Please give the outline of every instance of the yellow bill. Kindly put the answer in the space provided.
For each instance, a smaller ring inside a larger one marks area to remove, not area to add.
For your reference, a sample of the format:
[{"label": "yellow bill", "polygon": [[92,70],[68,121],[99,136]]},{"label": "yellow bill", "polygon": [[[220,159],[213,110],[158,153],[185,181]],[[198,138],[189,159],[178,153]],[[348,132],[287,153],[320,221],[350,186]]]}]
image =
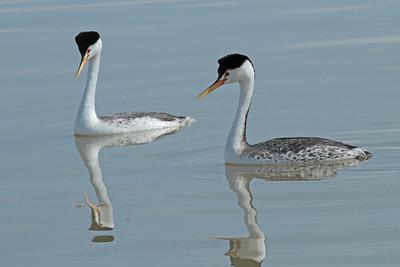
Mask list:
[{"label": "yellow bill", "polygon": [[221,86],[225,83],[226,79],[221,79],[223,80],[218,80],[215,82],[210,86],[202,92],[195,98],[200,99],[206,96],[210,93],[215,90]]},{"label": "yellow bill", "polygon": [[76,73],[75,77],[78,78],[81,72],[86,64],[88,60],[88,53],[86,53],[84,57],[82,57],[80,64]]}]

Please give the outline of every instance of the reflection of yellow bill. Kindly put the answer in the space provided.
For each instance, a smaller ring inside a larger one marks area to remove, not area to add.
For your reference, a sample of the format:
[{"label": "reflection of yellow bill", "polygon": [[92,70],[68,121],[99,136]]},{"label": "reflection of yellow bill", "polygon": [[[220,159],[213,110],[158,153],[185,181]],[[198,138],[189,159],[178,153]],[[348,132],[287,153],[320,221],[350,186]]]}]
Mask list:
[{"label": "reflection of yellow bill", "polygon": [[82,57],[81,62],[76,73],[75,77],[78,78],[81,72],[86,64],[88,60],[88,53],[87,51],[84,57]]},{"label": "reflection of yellow bill", "polygon": [[223,80],[218,80],[215,82],[210,86],[198,95],[197,98],[198,99],[202,98],[206,96],[210,93],[215,90],[221,86],[225,83],[226,79],[221,79]]}]

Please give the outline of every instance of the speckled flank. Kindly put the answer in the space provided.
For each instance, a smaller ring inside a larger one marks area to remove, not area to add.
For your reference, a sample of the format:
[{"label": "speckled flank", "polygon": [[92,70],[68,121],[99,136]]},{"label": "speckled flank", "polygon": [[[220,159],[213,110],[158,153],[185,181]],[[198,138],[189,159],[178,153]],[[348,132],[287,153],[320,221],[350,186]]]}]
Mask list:
[{"label": "speckled flank", "polygon": [[112,125],[118,127],[131,127],[132,124],[140,124],[140,121],[143,120],[148,124],[149,119],[159,123],[165,123],[166,128],[169,124],[174,125],[187,125],[195,121],[192,118],[183,116],[175,116],[167,113],[157,112],[125,112],[123,113],[117,113],[112,115],[106,116],[100,116],[99,119],[104,122]]},{"label": "speckled flank", "polygon": [[260,162],[284,162],[291,161],[298,162],[327,160],[354,159],[365,160],[370,158],[372,154],[354,146],[327,139],[314,137],[296,137],[292,138],[280,138],[274,139],[261,143],[253,145],[249,145],[243,150],[241,157]]}]

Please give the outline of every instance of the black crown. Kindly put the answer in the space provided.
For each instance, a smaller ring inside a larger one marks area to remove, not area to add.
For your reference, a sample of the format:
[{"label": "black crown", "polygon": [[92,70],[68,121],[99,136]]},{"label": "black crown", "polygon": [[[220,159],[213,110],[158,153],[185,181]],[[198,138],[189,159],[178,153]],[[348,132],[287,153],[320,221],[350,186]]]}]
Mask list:
[{"label": "black crown", "polygon": [[93,31],[90,31],[86,32],[80,32],[75,38],[75,40],[77,44],[82,57],[84,56],[89,46],[93,45],[94,44],[99,40],[100,36],[98,32]]}]

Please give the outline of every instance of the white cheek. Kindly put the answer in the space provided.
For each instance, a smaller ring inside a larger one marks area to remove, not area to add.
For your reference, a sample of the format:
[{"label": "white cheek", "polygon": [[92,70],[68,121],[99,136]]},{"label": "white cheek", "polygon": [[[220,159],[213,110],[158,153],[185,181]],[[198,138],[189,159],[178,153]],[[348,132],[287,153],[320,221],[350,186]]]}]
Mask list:
[{"label": "white cheek", "polygon": [[227,82],[230,83],[234,83],[239,81],[240,79],[239,80],[239,75],[236,73],[231,73],[229,77],[228,75],[228,79]]},{"label": "white cheek", "polygon": [[231,77],[227,77],[229,78],[223,83],[227,84],[230,84],[235,82]]}]

